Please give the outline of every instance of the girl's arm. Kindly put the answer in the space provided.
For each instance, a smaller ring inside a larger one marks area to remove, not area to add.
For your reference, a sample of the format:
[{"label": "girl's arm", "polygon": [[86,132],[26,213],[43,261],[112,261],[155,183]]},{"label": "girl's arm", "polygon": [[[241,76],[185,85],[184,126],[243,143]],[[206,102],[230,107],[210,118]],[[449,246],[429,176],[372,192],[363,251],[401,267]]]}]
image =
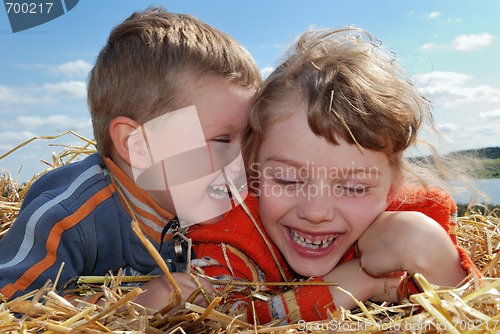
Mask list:
[{"label": "girl's arm", "polygon": [[416,272],[422,274],[431,283],[443,286],[454,286],[458,284],[466,277],[468,273],[462,264],[462,256],[448,234],[436,221],[419,212],[385,212],[376,220],[359,240],[358,245],[361,252],[361,263],[364,270],[372,276],[379,276],[385,273],[397,271],[405,271],[411,274]]},{"label": "girl's arm", "polygon": [[360,258],[355,258],[337,266],[329,273],[322,278],[326,281],[336,282],[338,286],[331,286],[330,291],[337,307],[342,307],[346,309],[352,309],[358,306],[357,302],[370,300],[378,302],[386,301],[389,302],[398,302],[398,293],[397,289],[403,277],[404,273],[394,273],[381,277],[373,277],[366,273],[361,267]]}]

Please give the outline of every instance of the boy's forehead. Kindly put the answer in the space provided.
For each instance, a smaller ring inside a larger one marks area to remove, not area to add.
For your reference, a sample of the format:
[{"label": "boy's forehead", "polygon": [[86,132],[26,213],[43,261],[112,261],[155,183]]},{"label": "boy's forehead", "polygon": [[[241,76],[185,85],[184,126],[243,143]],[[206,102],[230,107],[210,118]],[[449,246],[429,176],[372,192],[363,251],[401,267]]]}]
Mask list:
[{"label": "boy's forehead", "polygon": [[237,130],[242,128],[247,124],[248,118],[250,111],[250,106],[247,108],[241,108],[237,110],[229,108],[225,108],[217,109],[219,108],[209,109],[199,108],[198,114],[200,122],[204,131],[219,129],[233,130]]},{"label": "boy's forehead", "polygon": [[181,75],[181,81],[179,82],[179,86],[182,86],[183,92],[189,92],[202,90],[206,90],[215,92],[222,86],[226,86],[225,90],[234,91],[243,91],[250,90],[254,93],[260,86],[251,85],[247,85],[240,82],[236,79],[232,77],[214,73],[198,74],[190,72],[186,72]]},{"label": "boy's forehead", "polygon": [[255,94],[257,88],[244,86],[228,78],[220,76],[208,75],[195,82],[189,80],[185,83],[185,87],[182,92],[182,100],[185,105],[195,105],[198,112],[199,119],[204,129],[219,126],[238,129],[245,125],[250,111]]}]

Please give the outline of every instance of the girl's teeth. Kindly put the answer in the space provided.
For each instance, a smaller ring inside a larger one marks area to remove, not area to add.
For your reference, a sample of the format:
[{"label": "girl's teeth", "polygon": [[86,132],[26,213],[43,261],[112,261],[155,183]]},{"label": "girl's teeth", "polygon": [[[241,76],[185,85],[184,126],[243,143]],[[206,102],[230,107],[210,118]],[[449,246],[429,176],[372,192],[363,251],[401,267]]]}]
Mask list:
[{"label": "girl's teeth", "polygon": [[336,236],[332,236],[324,240],[320,240],[314,241],[308,239],[300,235],[294,231],[295,230],[290,229],[290,234],[292,238],[295,242],[303,247],[305,247],[313,249],[325,248],[332,244],[333,241],[335,240]]}]

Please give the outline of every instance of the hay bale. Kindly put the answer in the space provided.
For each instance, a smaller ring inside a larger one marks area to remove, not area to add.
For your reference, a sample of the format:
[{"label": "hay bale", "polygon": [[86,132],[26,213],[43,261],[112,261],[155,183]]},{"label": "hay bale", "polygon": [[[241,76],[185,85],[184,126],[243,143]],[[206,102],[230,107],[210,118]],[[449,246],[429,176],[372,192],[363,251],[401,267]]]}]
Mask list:
[{"label": "hay bale", "polygon": [[[471,281],[458,289],[441,289],[428,283],[423,276],[417,274],[416,278],[425,291],[421,294],[413,295],[399,305],[377,304],[369,302],[359,303],[359,308],[352,310],[338,309],[324,321],[311,323],[301,322],[280,327],[279,321],[256,327],[243,321],[241,315],[231,314],[228,306],[220,303],[221,296],[214,296],[207,309],[187,303],[163,312],[154,312],[134,303],[134,299],[143,291],[139,288],[131,288],[122,283],[133,281],[144,281],[154,277],[125,277],[120,275],[103,277],[82,277],[78,283],[76,293],[82,296],[99,291],[104,292],[104,307],[83,302],[75,306],[56,294],[49,283],[43,288],[13,300],[0,302],[0,333],[37,333],[41,332],[60,333],[219,333],[300,333],[309,331],[317,333],[350,332],[391,333],[395,332],[422,333],[500,332],[500,225],[499,210],[470,211],[458,218],[457,235],[459,245],[469,251],[471,258],[484,275],[484,279]],[[31,184],[38,176],[23,184],[17,184],[6,171],[0,178],[0,238],[6,233],[17,216],[23,199]],[[47,171],[95,151],[92,142],[73,133],[67,132],[75,135],[85,142],[81,147],[65,147],[61,153],[55,156]],[[229,281],[225,294],[235,291],[256,291],[245,287]],[[311,283],[309,282],[282,283],[283,285]],[[51,139],[59,136],[40,138]]]}]

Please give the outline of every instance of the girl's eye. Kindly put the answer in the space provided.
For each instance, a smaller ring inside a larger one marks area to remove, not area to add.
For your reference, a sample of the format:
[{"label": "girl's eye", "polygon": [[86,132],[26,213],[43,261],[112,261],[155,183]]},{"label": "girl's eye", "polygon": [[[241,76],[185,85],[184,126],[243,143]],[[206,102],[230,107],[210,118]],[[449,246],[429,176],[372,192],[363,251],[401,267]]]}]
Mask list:
[{"label": "girl's eye", "polygon": [[358,184],[346,184],[341,186],[342,188],[342,193],[346,196],[352,197],[353,196],[359,197],[364,195],[368,192],[368,187],[364,185]]}]

